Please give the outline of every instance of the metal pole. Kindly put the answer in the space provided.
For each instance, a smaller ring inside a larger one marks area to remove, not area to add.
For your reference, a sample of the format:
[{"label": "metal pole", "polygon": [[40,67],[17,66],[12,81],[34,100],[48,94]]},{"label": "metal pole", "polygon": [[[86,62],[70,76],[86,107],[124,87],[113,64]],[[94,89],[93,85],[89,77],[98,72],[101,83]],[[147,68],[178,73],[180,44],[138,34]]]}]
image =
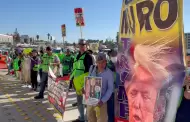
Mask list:
[{"label": "metal pole", "polygon": [[80,27],[81,39],[83,38],[82,27],[81,25]]},{"label": "metal pole", "polygon": [[63,37],[63,49],[65,45],[64,42],[64,35]]}]

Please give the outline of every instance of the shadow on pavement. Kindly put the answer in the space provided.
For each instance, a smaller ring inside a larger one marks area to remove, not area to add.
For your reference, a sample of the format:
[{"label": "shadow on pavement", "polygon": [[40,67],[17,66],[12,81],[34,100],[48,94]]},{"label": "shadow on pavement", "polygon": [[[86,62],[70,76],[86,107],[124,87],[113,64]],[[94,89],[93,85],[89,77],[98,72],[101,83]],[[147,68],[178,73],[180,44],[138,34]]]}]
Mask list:
[{"label": "shadow on pavement", "polygon": [[[61,118],[48,102],[46,94],[45,99],[41,100],[35,100],[33,97],[39,93],[31,91],[29,88],[22,88],[23,84],[19,81],[10,81],[5,79],[2,81],[0,81],[0,111],[2,115],[3,119],[4,119],[2,122],[50,122],[62,122]],[[76,109],[76,107],[72,107],[72,105],[71,104],[76,102],[76,95],[72,92],[68,99],[66,107],[66,111],[70,111]],[[79,116],[75,116],[74,115],[73,120],[77,118]],[[65,122],[70,122],[72,121],[68,119],[69,121],[66,120]]]}]

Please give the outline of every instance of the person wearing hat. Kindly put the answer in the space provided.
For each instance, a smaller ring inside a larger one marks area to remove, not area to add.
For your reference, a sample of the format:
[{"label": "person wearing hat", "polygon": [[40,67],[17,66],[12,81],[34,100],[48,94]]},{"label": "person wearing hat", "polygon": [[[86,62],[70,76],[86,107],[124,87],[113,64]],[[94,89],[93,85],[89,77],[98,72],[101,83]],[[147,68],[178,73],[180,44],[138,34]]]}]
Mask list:
[{"label": "person wearing hat", "polygon": [[73,61],[74,61],[73,57],[70,52],[70,49],[67,49],[66,54],[63,58],[62,61],[62,65],[63,67],[62,72],[63,76],[66,76],[70,74],[72,69]]},{"label": "person wearing hat", "polygon": [[117,51],[116,51],[113,49],[111,49],[108,53],[109,59],[107,63],[107,67],[113,72],[114,80],[114,89],[112,94],[110,98],[107,103],[107,110],[108,118],[108,122],[114,122],[115,117],[114,119],[115,114],[114,111],[115,113],[114,104],[115,104],[114,99],[116,95],[118,90],[118,86],[120,82],[120,77],[119,73],[116,72],[116,66],[115,68],[117,61]]},{"label": "person wearing hat", "polygon": [[37,51],[35,50],[32,51],[31,62],[31,76],[32,90],[36,91],[37,89],[38,84],[37,79],[39,67],[39,60],[37,56]]},{"label": "person wearing hat", "polygon": [[[105,54],[103,53],[98,53],[98,55],[96,57],[96,62],[97,66],[93,65],[90,67],[89,76],[94,77],[101,77],[102,79],[101,96],[101,97],[97,105],[93,106],[89,105],[87,105],[87,116],[88,122],[108,122],[107,107],[107,103],[111,96],[113,92],[114,88],[113,81],[114,83],[113,73],[107,66],[107,59]],[[99,108],[99,112],[101,113],[97,113],[97,107]],[[97,116],[98,115],[100,116]]]},{"label": "person wearing hat", "polygon": [[53,68],[57,66],[59,66],[60,62],[58,56],[56,54],[52,53],[52,50],[50,46],[47,46],[46,48],[46,52],[43,56],[41,62],[42,72],[42,76],[40,86],[40,91],[38,95],[33,98],[38,99],[42,99],[44,98],[44,94],[45,88],[47,84],[48,78],[49,67]]},{"label": "person wearing hat", "polygon": [[[77,91],[76,88],[77,87],[79,86],[75,86],[75,82],[81,82],[81,77],[84,77],[89,71],[91,65],[93,65],[93,60],[91,56],[91,55],[88,54],[87,49],[87,44],[85,40],[84,39],[80,39],[78,43],[79,48],[79,52],[76,56],[74,60],[73,66],[73,70],[70,77],[71,83],[74,83],[74,85],[77,95],[77,104],[79,112],[79,116],[80,115],[78,119],[73,121],[74,122],[83,122],[85,121],[84,114],[84,112],[83,97],[82,93]],[[81,89],[82,91],[82,88]]]}]

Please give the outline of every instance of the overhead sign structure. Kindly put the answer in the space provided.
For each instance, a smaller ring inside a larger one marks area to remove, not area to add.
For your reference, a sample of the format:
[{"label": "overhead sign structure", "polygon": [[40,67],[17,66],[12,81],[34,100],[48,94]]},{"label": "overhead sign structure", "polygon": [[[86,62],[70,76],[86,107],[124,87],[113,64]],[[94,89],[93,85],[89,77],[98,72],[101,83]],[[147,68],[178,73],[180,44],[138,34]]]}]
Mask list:
[{"label": "overhead sign structure", "polygon": [[76,26],[85,26],[83,12],[83,8],[75,8],[74,10],[76,22]]}]

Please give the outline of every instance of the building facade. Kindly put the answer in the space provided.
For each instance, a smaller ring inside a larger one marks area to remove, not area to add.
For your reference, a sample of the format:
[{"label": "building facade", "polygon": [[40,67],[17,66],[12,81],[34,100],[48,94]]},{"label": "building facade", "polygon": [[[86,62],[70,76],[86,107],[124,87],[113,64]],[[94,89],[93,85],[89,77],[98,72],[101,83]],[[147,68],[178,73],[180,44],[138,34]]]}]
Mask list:
[{"label": "building facade", "polygon": [[13,36],[2,34],[0,34],[0,44],[13,44]]},{"label": "building facade", "polygon": [[190,33],[185,33],[185,39],[186,43],[187,55],[190,55]]}]

